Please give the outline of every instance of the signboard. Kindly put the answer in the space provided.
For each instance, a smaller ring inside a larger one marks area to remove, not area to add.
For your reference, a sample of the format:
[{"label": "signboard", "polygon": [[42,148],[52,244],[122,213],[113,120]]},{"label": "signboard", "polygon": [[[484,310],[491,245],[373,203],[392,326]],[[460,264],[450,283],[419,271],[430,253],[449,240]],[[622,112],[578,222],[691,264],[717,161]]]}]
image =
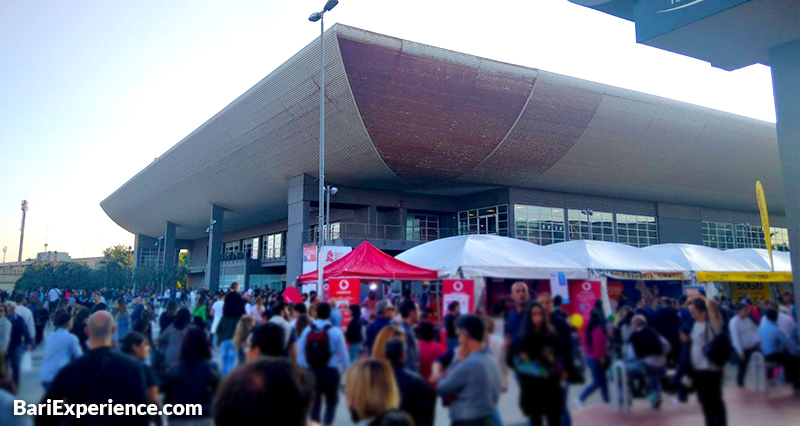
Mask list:
[{"label": "signboard", "polygon": [[460,312],[462,315],[469,314],[474,312],[475,289],[474,288],[474,280],[442,280],[442,293],[444,310],[446,310],[448,305],[452,302],[458,302],[460,306]]},{"label": "signboard", "polygon": [[569,294],[566,275],[564,272],[554,272],[550,274],[550,291],[553,297],[560,295],[562,298],[564,304],[570,304]]},{"label": "signboard", "polygon": [[705,282],[792,282],[793,278],[793,274],[789,272],[696,272],[697,280]]},{"label": "signboard", "polygon": [[[343,257],[353,249],[348,246],[323,246],[323,259],[322,266],[323,268],[329,264]],[[303,246],[303,274],[317,270],[317,246]]]},{"label": "signboard", "polygon": [[733,283],[731,286],[733,301],[739,301],[746,294],[755,303],[761,300],[771,300],[769,284],[761,282],[755,283]]},{"label": "signboard", "polygon": [[325,299],[334,298],[336,303],[332,308],[338,309],[342,315],[342,328],[346,329],[352,319],[352,314],[349,308],[351,304],[359,305],[360,280],[356,278],[338,278],[330,279],[326,285],[328,288],[327,293],[330,297]]},{"label": "signboard", "polygon": [[763,187],[759,179],[756,183],[756,196],[761,219],[765,242],[769,254],[771,269],[771,271],[774,271],[774,266],[772,249],[770,228],[768,211]]},{"label": "signboard", "polygon": [[679,280],[685,280],[686,278],[685,272],[672,272],[650,271],[625,271],[603,270],[597,270],[596,272],[602,275],[612,278],[623,280],[637,280],[635,281],[643,280],[647,281],[658,280],[664,280],[668,281]]},{"label": "signboard", "polygon": [[684,292],[687,297],[701,296],[704,291],[704,287],[702,286],[684,286]]},{"label": "signboard", "polygon": [[601,299],[601,295],[602,285],[600,281],[579,280],[569,281],[570,302],[572,314],[570,317],[570,323],[582,332],[588,325],[590,319],[591,311],[594,307],[596,301]]},{"label": "signboard", "polygon": [[649,0],[633,2],[637,42],[639,43],[664,34],[750,1],[751,0]]}]

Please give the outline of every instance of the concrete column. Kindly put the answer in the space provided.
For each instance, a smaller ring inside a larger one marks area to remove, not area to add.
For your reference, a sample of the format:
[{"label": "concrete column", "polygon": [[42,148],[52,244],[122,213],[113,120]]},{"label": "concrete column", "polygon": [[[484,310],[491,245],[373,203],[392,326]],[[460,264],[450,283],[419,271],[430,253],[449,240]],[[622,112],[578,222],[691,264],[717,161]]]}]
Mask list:
[{"label": "concrete column", "polygon": [[288,205],[288,229],[286,235],[287,285],[292,285],[302,273],[304,234],[309,229],[310,209],[310,201],[306,200],[305,193],[305,185],[308,178],[305,174],[292,178],[289,182],[288,195],[287,199]]},{"label": "concrete column", "polygon": [[794,273],[793,285],[794,289],[795,306],[800,308],[800,39],[771,48],[769,52],[769,60],[772,72],[773,88],[777,122],[777,131],[779,154],[782,172],[786,219],[789,237],[791,262]]},{"label": "concrete column", "polygon": [[211,204],[211,215],[209,225],[209,240],[207,264],[205,272],[205,277],[204,284],[210,291],[215,292],[219,289],[220,275],[220,269],[222,242],[224,211],[222,207]]},{"label": "concrete column", "polygon": [[402,242],[407,240],[407,223],[408,211],[405,207],[398,208],[399,218],[399,222]]},{"label": "concrete column", "polygon": [[173,266],[175,263],[175,246],[176,224],[167,221],[165,225],[164,238],[164,245],[163,249],[164,257],[164,266]]}]

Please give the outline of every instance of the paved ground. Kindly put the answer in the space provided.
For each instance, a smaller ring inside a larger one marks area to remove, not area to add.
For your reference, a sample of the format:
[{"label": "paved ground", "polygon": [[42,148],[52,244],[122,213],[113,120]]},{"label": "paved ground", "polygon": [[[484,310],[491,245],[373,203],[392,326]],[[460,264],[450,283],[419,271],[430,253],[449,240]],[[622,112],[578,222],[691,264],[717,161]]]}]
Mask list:
[{"label": "paved ground", "polygon": [[[572,399],[580,393],[582,386],[577,386],[570,389],[569,404],[572,411],[574,425],[657,426],[687,426],[703,424],[702,412],[694,397],[688,403],[675,406],[665,402],[660,410],[652,410],[644,400],[636,400],[630,413],[624,414],[614,412],[613,407],[601,403],[599,392],[594,394],[581,410],[574,410]],[[760,395],[748,389],[741,390],[731,386],[733,370],[729,370],[725,398],[730,426],[740,425],[744,426],[761,425],[777,426],[788,425],[796,426],[800,417],[800,397],[794,396],[788,386],[778,387],[767,396]],[[34,368],[32,372],[22,373],[19,397],[30,403],[38,402],[44,393],[38,378],[43,355],[43,344],[33,351]],[[518,407],[518,388],[512,378],[509,391],[501,397],[499,409],[503,420],[506,426],[522,426],[527,424]],[[344,406],[344,395],[341,395],[334,425],[339,426],[352,425],[349,414]],[[439,404],[436,415],[436,426],[449,426],[448,411]]]}]

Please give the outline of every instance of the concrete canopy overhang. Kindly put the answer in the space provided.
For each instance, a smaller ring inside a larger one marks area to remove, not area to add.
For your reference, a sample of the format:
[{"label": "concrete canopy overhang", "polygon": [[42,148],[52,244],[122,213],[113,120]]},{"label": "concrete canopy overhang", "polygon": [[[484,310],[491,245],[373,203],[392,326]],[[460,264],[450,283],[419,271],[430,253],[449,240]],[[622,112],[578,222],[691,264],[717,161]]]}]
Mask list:
[{"label": "concrete canopy overhang", "polygon": [[[501,185],[751,211],[757,210],[753,194],[754,181],[760,178],[769,193],[770,211],[781,215],[780,173],[774,124],[623,89],[420,44],[337,24],[325,32],[326,102],[326,179],[336,184],[382,190],[416,192],[455,196]],[[318,164],[319,41],[315,40],[128,181],[100,204],[117,224],[136,234],[159,235],[166,220],[178,224],[177,239],[204,238],[212,203],[225,208],[225,230],[234,230],[287,217],[287,180],[301,174],[316,176]]]}]

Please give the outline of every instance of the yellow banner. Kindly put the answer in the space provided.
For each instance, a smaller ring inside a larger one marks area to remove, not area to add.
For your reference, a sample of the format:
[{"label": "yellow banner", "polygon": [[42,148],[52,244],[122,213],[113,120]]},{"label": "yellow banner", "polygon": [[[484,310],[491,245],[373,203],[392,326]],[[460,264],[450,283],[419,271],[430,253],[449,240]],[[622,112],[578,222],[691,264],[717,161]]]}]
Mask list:
[{"label": "yellow banner", "polygon": [[771,301],[771,297],[769,284],[765,283],[736,283],[731,285],[732,295],[734,301],[739,301],[745,295],[752,299],[754,303],[763,300]]},{"label": "yellow banner", "polygon": [[696,274],[699,281],[708,282],[792,282],[793,278],[792,273],[784,272],[697,272]]},{"label": "yellow banner", "polygon": [[766,245],[769,255],[771,268],[773,272],[774,270],[773,256],[772,249],[770,227],[767,207],[764,190],[761,182],[759,179],[756,183],[756,195],[762,223],[762,227]]}]

